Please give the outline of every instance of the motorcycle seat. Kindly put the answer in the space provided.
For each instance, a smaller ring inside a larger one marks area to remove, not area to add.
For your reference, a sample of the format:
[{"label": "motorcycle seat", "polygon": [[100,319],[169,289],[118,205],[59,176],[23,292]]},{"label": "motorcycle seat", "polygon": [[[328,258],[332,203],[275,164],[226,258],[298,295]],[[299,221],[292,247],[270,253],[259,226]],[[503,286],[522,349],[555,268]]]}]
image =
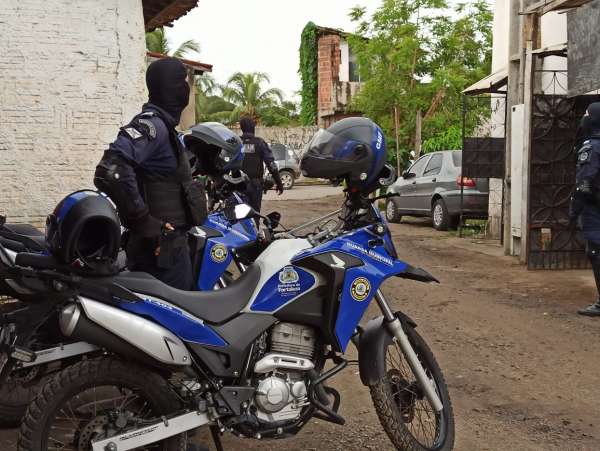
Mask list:
[{"label": "motorcycle seat", "polygon": [[259,281],[261,272],[258,265],[251,265],[237,280],[227,287],[217,290],[195,292],[176,289],[160,281],[147,273],[137,272],[123,272],[113,278],[113,282],[133,292],[159,298],[184,310],[198,318],[214,324],[222,323],[237,315],[248,303]]},{"label": "motorcycle seat", "polygon": [[[42,252],[46,250],[47,246],[44,233],[30,224],[5,224],[0,227],[0,237],[11,241],[3,241],[3,245],[14,251],[19,252],[29,251],[34,252]],[[23,247],[13,245],[9,242],[20,243]]]}]

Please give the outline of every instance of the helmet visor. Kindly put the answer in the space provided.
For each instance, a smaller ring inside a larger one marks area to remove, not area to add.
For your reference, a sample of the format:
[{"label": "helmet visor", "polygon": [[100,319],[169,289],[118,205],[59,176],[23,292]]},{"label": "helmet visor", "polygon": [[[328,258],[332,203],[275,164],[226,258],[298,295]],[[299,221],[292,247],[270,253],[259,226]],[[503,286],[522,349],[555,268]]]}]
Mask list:
[{"label": "helmet visor", "polygon": [[318,156],[324,158],[338,158],[351,160],[350,156],[355,148],[359,143],[356,141],[341,137],[321,128],[314,136],[307,146],[306,153],[307,155]]}]

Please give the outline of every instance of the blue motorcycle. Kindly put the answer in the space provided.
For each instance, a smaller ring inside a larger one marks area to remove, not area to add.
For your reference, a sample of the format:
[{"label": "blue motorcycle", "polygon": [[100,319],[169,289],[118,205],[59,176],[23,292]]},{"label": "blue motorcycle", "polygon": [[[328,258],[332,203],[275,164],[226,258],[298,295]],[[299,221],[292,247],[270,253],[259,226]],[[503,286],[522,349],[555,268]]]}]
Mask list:
[{"label": "blue motorcycle", "polygon": [[[298,433],[313,417],[343,425],[339,393],[325,383],[349,365],[344,355],[351,342],[358,348],[360,380],[369,387],[376,411],[394,447],[400,450],[452,450],[454,441],[454,420],[449,394],[441,371],[429,347],[416,331],[414,321],[400,311],[394,311],[379,288],[390,276],[424,282],[436,282],[431,275],[398,259],[387,225],[370,197],[348,191],[338,226],[302,237],[286,237],[274,240],[233,284],[217,291],[183,292],[172,288],[143,273],[122,273],[112,277],[96,278],[70,274],[40,255],[19,254],[13,262],[0,244],[0,278],[29,293],[20,308],[2,315],[0,377],[4,377],[17,362],[27,362],[33,355],[25,346],[32,330],[58,308],[62,333],[71,339],[101,347],[108,353],[80,361],[58,373],[33,403],[24,419],[20,440],[21,450],[63,449],[113,451],[136,449],[180,450],[186,443],[186,432],[208,425],[218,450],[222,450],[220,434],[227,431],[245,438],[284,438]],[[230,221],[244,221],[258,216],[248,205],[238,204],[223,212]],[[383,314],[363,325],[359,324],[371,301],[375,301]]]},{"label": "blue motorcycle", "polygon": [[[198,291],[220,289],[232,283],[234,278],[228,269],[233,261],[239,272],[243,272],[248,264],[259,254],[264,245],[260,238],[254,221],[250,219],[232,222],[225,217],[223,208],[218,208],[210,214],[202,227],[195,227],[188,232],[193,269],[197,281],[195,287]],[[15,369],[8,380],[0,386],[0,417],[5,425],[19,424],[29,403],[46,379],[64,367],[87,355],[98,351],[98,347],[91,344],[69,339],[60,333],[55,317],[38,330],[26,346],[36,353],[33,362],[22,362]],[[14,261],[18,252],[49,254],[44,235],[39,229],[27,224],[12,224],[0,223],[0,244],[5,247],[7,256]],[[238,193],[232,192],[228,197],[229,203],[237,204],[243,202]],[[8,282],[1,280],[0,291],[17,297],[10,286],[2,286]]]}]

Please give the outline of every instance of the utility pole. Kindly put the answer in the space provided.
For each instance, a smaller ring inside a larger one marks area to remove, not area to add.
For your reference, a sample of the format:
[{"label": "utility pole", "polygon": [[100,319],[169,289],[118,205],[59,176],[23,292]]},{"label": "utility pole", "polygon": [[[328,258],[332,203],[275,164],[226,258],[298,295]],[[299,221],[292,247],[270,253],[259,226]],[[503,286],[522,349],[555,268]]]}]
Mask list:
[{"label": "utility pole", "polygon": [[415,147],[415,155],[416,153],[415,159],[418,159],[421,155],[422,132],[422,117],[421,110],[417,110],[416,116]]},{"label": "utility pole", "polygon": [[397,172],[397,176],[400,177],[401,175],[400,148],[399,143],[399,115],[397,106],[394,106],[394,120],[395,130],[396,152]]}]

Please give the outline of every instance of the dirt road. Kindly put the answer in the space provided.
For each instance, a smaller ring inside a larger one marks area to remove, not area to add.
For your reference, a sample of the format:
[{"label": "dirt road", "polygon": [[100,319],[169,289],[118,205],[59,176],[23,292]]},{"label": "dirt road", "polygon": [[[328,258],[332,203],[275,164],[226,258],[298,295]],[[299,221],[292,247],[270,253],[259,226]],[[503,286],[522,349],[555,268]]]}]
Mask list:
[{"label": "dirt road", "polygon": [[[401,309],[418,323],[420,332],[430,344],[445,374],[454,404],[457,427],[456,450],[463,451],[591,451],[600,449],[600,352],[600,320],[582,318],[574,314],[575,309],[595,296],[592,280],[587,272],[529,272],[510,258],[501,256],[497,247],[457,238],[451,233],[435,232],[424,220],[390,226],[400,258],[428,270],[440,279],[441,285],[429,285],[393,279],[384,284],[384,291],[396,309]],[[327,451],[392,450],[391,445],[376,419],[367,389],[361,385],[356,367],[350,367],[331,382],[342,394],[342,413],[348,422],[344,428],[314,420],[294,439],[276,442],[243,441],[229,437],[225,439],[225,450],[311,450]],[[280,210],[285,225],[296,224],[338,208],[340,197],[329,197],[311,201],[266,201],[265,211]],[[0,450],[14,450],[14,431],[0,435]],[[378,315],[373,307],[365,318]]]}]

